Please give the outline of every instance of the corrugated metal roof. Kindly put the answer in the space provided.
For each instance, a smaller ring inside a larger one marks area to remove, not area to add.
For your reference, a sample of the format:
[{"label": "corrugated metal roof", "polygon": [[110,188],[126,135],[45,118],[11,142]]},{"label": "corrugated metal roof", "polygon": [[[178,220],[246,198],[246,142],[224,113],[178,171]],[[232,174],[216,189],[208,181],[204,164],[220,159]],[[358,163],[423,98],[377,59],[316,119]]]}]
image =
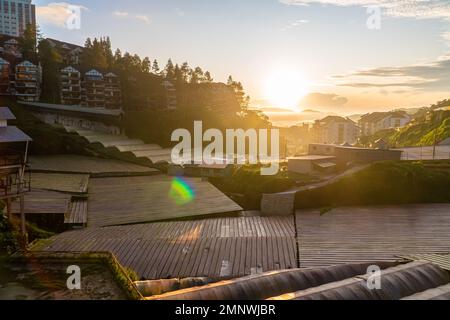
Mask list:
[{"label": "corrugated metal roof", "polygon": [[[276,271],[227,281],[224,281],[200,287],[196,287],[172,292],[161,295],[148,298],[150,300],[256,300],[267,299],[275,296],[319,286],[329,283],[334,283],[348,278],[352,278],[366,273],[368,268],[372,264],[353,264],[351,265],[339,265],[327,267]],[[387,268],[395,264],[390,264],[385,263],[381,266]]]},{"label": "corrugated metal roof", "polygon": [[16,118],[9,108],[7,107],[0,107],[0,120],[15,120]]},{"label": "corrugated metal roof", "polygon": [[443,286],[423,292],[407,297],[401,300],[427,301],[428,300],[450,300],[450,284]]},{"label": "corrugated metal roof", "polygon": [[342,281],[329,283],[324,285],[272,298],[271,300],[398,300],[432,289],[449,284],[450,279],[450,275],[444,270],[433,264],[427,262],[419,261],[383,270],[380,277],[381,287],[379,290],[371,290],[368,285],[372,275],[359,276],[347,279]]},{"label": "corrugated metal roof", "polygon": [[412,255],[402,256],[400,257],[410,261],[427,261],[435,264],[439,266],[443,269],[449,271],[450,271],[450,254],[442,255],[444,254],[414,254],[416,255]]},{"label": "corrugated metal roof", "polygon": [[0,128],[0,143],[6,143],[23,142],[32,141],[32,139],[22,131],[16,127],[12,126],[7,126],[9,127]]},{"label": "corrugated metal roof", "polygon": [[123,110],[119,109],[113,109],[97,108],[87,107],[76,105],[72,106],[66,105],[61,105],[44,103],[34,102],[25,102],[21,101],[20,104],[36,107],[44,108],[46,109],[58,111],[67,111],[85,113],[101,115],[115,116],[119,116],[123,114]]}]

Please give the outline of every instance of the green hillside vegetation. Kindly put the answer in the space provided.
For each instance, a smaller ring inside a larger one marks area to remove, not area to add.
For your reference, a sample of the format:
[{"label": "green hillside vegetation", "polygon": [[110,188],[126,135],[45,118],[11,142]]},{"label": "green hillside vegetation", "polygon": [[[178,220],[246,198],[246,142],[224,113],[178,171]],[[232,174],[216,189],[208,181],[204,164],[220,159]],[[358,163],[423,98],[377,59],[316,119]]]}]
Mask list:
[{"label": "green hillside vegetation", "polygon": [[295,181],[289,177],[287,172],[280,171],[277,175],[271,176],[265,176],[261,175],[260,165],[246,165],[237,170],[230,178],[218,178],[210,179],[212,183],[222,191],[230,195],[237,194],[241,195],[243,198],[234,198],[237,202],[247,210],[259,210],[262,196],[261,195],[286,191],[295,185]]},{"label": "green hillside vegetation", "polygon": [[[241,83],[230,76],[227,83],[218,83],[214,81],[210,73],[199,67],[192,67],[186,62],[176,65],[170,58],[165,66],[160,68],[158,61],[127,52],[123,53],[119,48],[113,53],[110,37],[87,39],[78,65],[72,65],[82,73],[94,68],[101,72],[112,71],[119,76],[122,88],[126,133],[132,137],[166,146],[170,144],[170,135],[174,128],[189,128],[195,120],[203,120],[206,127],[223,128],[270,127],[268,119],[260,112],[249,110],[249,99]],[[47,40],[43,39],[38,44],[38,56],[43,68],[43,80],[41,101],[51,103],[60,103],[59,73],[62,68],[66,67],[64,60],[57,48],[51,46]],[[171,111],[166,109],[167,102],[166,93],[163,83],[166,79],[175,86],[177,95],[177,110]]]},{"label": "green hillside vegetation", "polygon": [[369,146],[379,139],[383,139],[385,141],[392,147],[405,147],[428,146],[434,145],[435,141],[438,143],[450,137],[450,111],[434,111],[431,115],[431,119],[427,119],[426,114],[416,119],[414,123],[406,127],[399,130],[387,130],[381,131],[372,136],[361,138],[361,144],[365,146]]},{"label": "green hillside vegetation", "polygon": [[361,171],[322,188],[301,192],[296,195],[296,208],[327,208],[345,206],[370,205],[385,205],[419,203],[445,203],[450,202],[450,161],[413,162],[384,162],[376,163]]},{"label": "green hillside vegetation", "polygon": [[4,97],[0,97],[0,106],[9,107],[17,119],[9,123],[12,125],[16,125],[33,139],[33,141],[30,145],[29,153],[35,155],[64,154],[75,154],[88,155],[86,148],[89,144],[82,138],[72,134],[68,134],[64,129],[55,128],[42,122],[33,116],[31,113],[20,106],[12,99]]}]

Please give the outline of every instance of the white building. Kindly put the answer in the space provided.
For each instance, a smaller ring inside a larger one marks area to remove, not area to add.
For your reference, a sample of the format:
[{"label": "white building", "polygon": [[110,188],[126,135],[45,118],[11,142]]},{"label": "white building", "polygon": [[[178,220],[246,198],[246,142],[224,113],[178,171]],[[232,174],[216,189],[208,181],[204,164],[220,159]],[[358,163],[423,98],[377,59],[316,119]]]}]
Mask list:
[{"label": "white building", "polygon": [[345,144],[343,143],[353,144],[357,142],[358,137],[359,129],[356,123],[349,119],[337,116],[329,116],[321,120],[316,121],[313,127],[313,138],[314,142],[318,143],[329,144]]},{"label": "white building", "polygon": [[361,134],[364,136],[369,136],[383,130],[394,129],[401,128],[405,126],[411,121],[411,117],[406,112],[402,111],[395,112],[377,112],[369,114],[364,115],[359,122],[359,125],[361,129]]},{"label": "white building", "polygon": [[36,24],[35,5],[33,5],[31,0],[2,0],[0,3],[0,34],[9,36],[18,37],[22,36],[28,24],[35,26]]}]

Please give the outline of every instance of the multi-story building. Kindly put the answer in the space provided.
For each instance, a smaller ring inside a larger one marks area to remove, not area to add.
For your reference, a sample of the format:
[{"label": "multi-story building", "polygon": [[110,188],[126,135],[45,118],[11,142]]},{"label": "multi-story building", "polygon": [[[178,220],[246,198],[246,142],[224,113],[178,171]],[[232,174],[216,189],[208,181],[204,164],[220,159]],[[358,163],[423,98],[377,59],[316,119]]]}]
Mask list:
[{"label": "multi-story building", "polygon": [[6,95],[10,94],[10,63],[4,59],[0,58],[0,95]]},{"label": "multi-story building", "polygon": [[108,109],[122,109],[122,95],[120,81],[119,77],[115,73],[110,72],[104,76],[105,84],[105,107]]},{"label": "multi-story building", "polygon": [[47,38],[46,40],[50,45],[52,47],[56,49],[61,56],[63,61],[66,65],[75,65],[75,66],[80,64],[81,54],[82,54],[84,49],[80,46],[78,45],[60,41],[58,40]]},{"label": "multi-story building", "polygon": [[394,129],[400,128],[405,126],[413,119],[406,112],[402,111],[396,111],[392,112],[377,112],[364,115],[359,121],[359,125],[361,129],[361,134],[364,136],[369,136],[383,130]]},{"label": "multi-story building", "polygon": [[81,72],[70,66],[61,70],[60,78],[61,86],[61,103],[68,105],[80,105],[81,101]]},{"label": "multi-story building", "polygon": [[166,97],[166,106],[168,110],[173,110],[177,109],[177,94],[175,86],[169,81],[165,80],[163,83],[164,89],[165,87]]},{"label": "multi-story building", "polygon": [[22,36],[28,24],[35,26],[36,22],[35,5],[33,5],[31,0],[0,0],[0,34],[16,37]]},{"label": "multi-story building", "polygon": [[82,105],[92,107],[105,108],[105,83],[103,75],[98,71],[93,69],[85,74],[82,83]]},{"label": "multi-story building", "polygon": [[14,93],[19,100],[28,101],[38,101],[40,96],[41,73],[41,67],[34,64],[28,61],[24,61],[17,65],[15,69],[14,86]]},{"label": "multi-story building", "polygon": [[321,120],[316,121],[313,127],[313,139],[316,143],[333,144],[353,144],[357,142],[358,137],[359,129],[356,123],[349,119],[337,116],[329,116]]}]

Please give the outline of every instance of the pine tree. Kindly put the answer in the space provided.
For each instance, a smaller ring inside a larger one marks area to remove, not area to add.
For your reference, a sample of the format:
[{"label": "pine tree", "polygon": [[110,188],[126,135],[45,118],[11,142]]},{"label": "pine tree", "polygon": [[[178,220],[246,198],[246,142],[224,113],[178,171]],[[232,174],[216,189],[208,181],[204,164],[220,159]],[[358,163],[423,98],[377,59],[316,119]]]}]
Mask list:
[{"label": "pine tree", "polygon": [[173,80],[174,78],[174,67],[173,63],[171,59],[169,59],[166,66],[164,71],[165,75],[165,77],[169,80]]},{"label": "pine tree", "polygon": [[206,71],[204,76],[206,84],[207,83],[212,83],[214,81],[209,71]]},{"label": "pine tree", "polygon": [[141,68],[142,72],[146,73],[150,73],[151,69],[151,59],[150,61],[149,57],[145,57],[142,61],[142,63]]},{"label": "pine tree", "polygon": [[184,62],[181,67],[181,74],[183,81],[184,82],[188,82],[189,77],[191,72],[191,68],[189,66],[187,62]]},{"label": "pine tree", "polygon": [[159,65],[157,60],[156,59],[153,61],[152,70],[154,74],[159,74],[160,70]]},{"label": "pine tree", "polygon": [[232,86],[234,83],[233,77],[231,75],[228,77],[227,84],[227,85]]}]

